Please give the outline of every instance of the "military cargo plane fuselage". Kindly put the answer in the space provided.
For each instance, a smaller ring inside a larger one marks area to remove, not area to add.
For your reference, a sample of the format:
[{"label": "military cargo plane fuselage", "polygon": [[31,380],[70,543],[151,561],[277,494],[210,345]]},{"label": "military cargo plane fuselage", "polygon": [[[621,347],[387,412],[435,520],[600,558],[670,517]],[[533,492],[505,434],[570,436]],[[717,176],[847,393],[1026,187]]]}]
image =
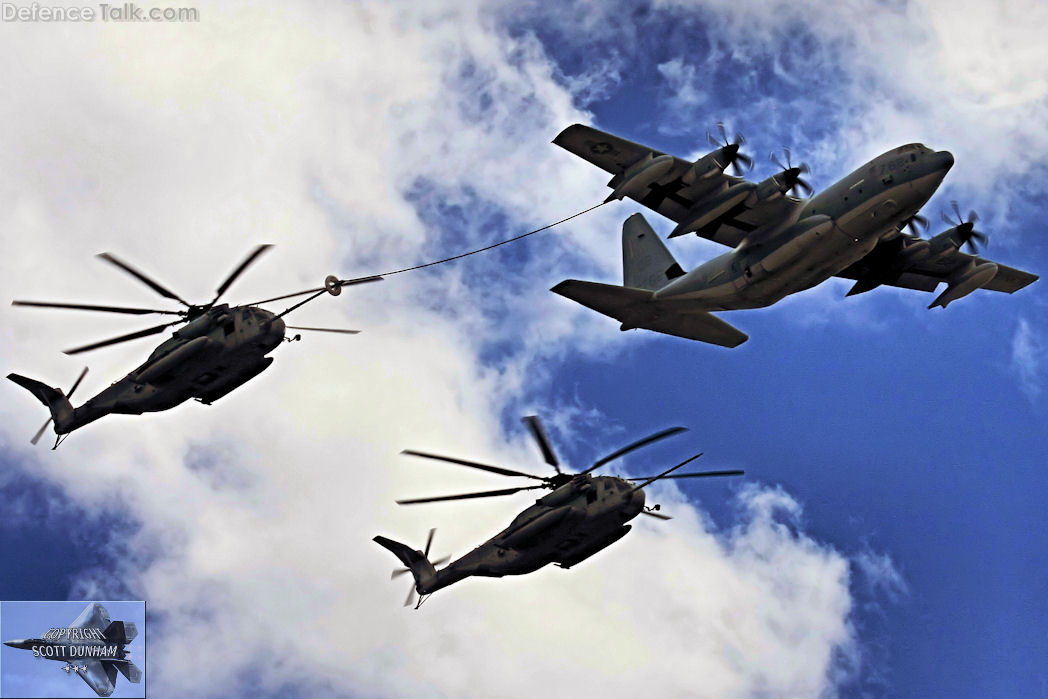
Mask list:
[{"label": "military cargo plane fuselage", "polygon": [[[757,308],[772,305],[788,295],[820,284],[868,255],[885,234],[897,232],[902,223],[914,216],[935,192],[955,161],[948,151],[934,151],[920,144],[910,144],[880,155],[813,197],[774,230],[764,232],[759,242],[744,240],[732,251],[712,259],[655,291],[654,299],[694,300],[704,310],[712,311]],[[761,185],[757,185],[752,195],[759,198]]]}]

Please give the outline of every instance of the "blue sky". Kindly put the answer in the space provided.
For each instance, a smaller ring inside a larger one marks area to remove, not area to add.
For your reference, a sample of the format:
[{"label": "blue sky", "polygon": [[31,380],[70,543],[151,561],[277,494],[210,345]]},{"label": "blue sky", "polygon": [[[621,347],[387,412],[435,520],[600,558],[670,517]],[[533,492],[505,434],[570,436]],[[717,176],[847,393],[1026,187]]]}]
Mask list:
[{"label": "blue sky", "polygon": [[[620,225],[639,205],[617,202],[527,242],[354,290],[301,311],[301,324],[362,327],[355,338],[313,337],[278,350],[272,370],[208,410],[191,404],[161,415],[105,418],[51,452],[24,444],[45,417],[16,386],[2,391],[0,599],[115,597],[150,601],[154,686],[207,696],[277,694],[307,677],[316,694],[457,694],[495,689],[526,665],[570,689],[592,676],[608,694],[654,688],[668,694],[769,695],[1048,696],[1048,588],[1044,508],[1048,359],[1043,281],[1010,296],[981,291],[934,312],[925,293],[884,289],[845,299],[849,282],[835,280],[766,309],[722,314],[752,338],[734,351],[632,330],[546,291],[564,277],[620,282]],[[13,172],[0,179],[7,229],[28,231],[0,269],[3,297],[155,304],[148,291],[89,259],[102,249],[126,256],[191,298],[202,298],[249,246],[270,240],[278,246],[231,290],[231,300],[262,298],[338,273],[347,277],[407,266],[526,232],[604,199],[606,175],[548,142],[576,120],[686,158],[706,151],[706,133],[719,119],[745,134],[756,180],[774,173],[767,153],[789,145],[819,190],[886,149],[913,141],[955,153],[956,164],[924,212],[935,234],[950,199],[979,212],[992,259],[1042,275],[1048,265],[1043,229],[1047,96],[1038,37],[1048,17],[1022,3],[949,12],[937,3],[767,4],[702,2],[441,5],[429,8],[364,4],[336,10],[206,6],[200,26],[147,28],[4,26],[11,39],[0,58],[21,66],[3,85],[24,101],[0,147]],[[652,490],[674,521],[643,527],[585,566],[516,579],[465,582],[428,602],[425,615],[400,615],[401,586],[387,584],[391,560],[367,540],[380,532],[419,546],[429,526],[439,527],[437,549],[459,554],[506,524],[528,499],[414,509],[391,506],[397,496],[500,487],[478,475],[405,462],[396,452],[411,447],[542,470],[518,418],[542,414],[560,455],[578,468],[637,436],[680,423],[690,432],[630,458],[610,472],[654,473],[699,450],[705,468],[744,468],[747,478]],[[0,318],[0,356],[5,367],[61,386],[82,366],[56,353],[63,346],[132,330],[125,320],[4,310]],[[93,353],[85,397],[137,364],[149,348],[148,342]],[[693,267],[722,249],[687,236],[668,243],[682,266]],[[244,640],[222,657],[194,663],[209,626]],[[334,647],[279,636],[288,627],[339,637]],[[476,662],[448,650],[486,638]],[[660,235],[674,224],[645,211]]]},{"label": "blue sky", "polygon": [[[50,697],[57,696],[80,697],[93,697],[97,696],[83,680],[60,671],[64,663],[33,657],[32,652],[3,646],[0,650],[0,666],[2,670],[1,696],[14,697]],[[51,628],[67,628],[92,601],[15,602],[6,600],[0,607],[0,635],[5,640],[38,638]],[[143,602],[121,601],[102,601],[111,619],[135,623],[139,632],[133,647],[129,646],[132,658],[141,668],[144,664],[146,630],[145,625],[146,606]],[[145,684],[131,685],[120,678],[113,696],[144,696]]]}]

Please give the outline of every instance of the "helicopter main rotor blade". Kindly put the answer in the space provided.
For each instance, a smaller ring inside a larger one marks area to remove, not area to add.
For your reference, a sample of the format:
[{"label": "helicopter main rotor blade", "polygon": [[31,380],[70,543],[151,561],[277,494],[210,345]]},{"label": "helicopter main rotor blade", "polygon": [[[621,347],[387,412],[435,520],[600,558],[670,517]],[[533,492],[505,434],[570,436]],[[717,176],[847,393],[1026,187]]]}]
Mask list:
[{"label": "helicopter main rotor blade", "polygon": [[677,474],[661,476],[661,478],[670,479],[676,479],[702,477],[710,477],[733,476],[743,475],[746,473],[742,470],[720,470],[718,471],[713,471]]},{"label": "helicopter main rotor blade", "polygon": [[588,473],[611,461],[616,459],[630,452],[652,443],[688,430],[687,428],[678,426],[666,429],[646,437],[622,448],[608,455],[594,463],[591,467],[581,472],[583,474]]},{"label": "helicopter main rotor blade", "polygon": [[183,315],[177,311],[98,305],[46,302],[14,300],[11,305],[16,306],[84,310],[137,315],[152,314]]},{"label": "helicopter main rotor blade", "polygon": [[88,367],[84,367],[84,368],[72,386],[66,394],[67,399],[71,397],[79,386],[81,382],[88,372]]},{"label": "helicopter main rotor blade", "polygon": [[402,454],[410,455],[424,458],[452,463],[482,470],[501,475],[525,477],[536,480],[544,481],[547,479],[522,472],[470,461],[412,450],[402,450]]},{"label": "helicopter main rotor blade", "polygon": [[143,273],[117,258],[109,253],[101,253],[96,256],[106,261],[121,269],[135,277],[161,295],[165,297],[179,302],[190,308],[191,304]]},{"label": "helicopter main rotor blade", "polygon": [[660,474],[649,478],[639,485],[633,487],[630,492],[634,492],[642,489],[659,479],[666,478],[671,473],[703,455],[703,453],[699,453],[682,462],[681,462]]},{"label": "helicopter main rotor blade", "polygon": [[522,418],[523,423],[528,427],[539,446],[545,460],[547,464],[552,465],[558,474],[562,473],[557,459],[540,420],[537,416],[532,415]]},{"label": "helicopter main rotor blade", "polygon": [[72,355],[111,345],[120,343],[156,334],[161,332],[167,328],[185,322],[184,320],[179,320],[170,323],[164,324],[143,330],[87,345],[69,350],[65,350],[63,354]]},{"label": "helicopter main rotor blade", "polygon": [[270,244],[263,244],[256,247],[224,281],[219,287],[213,300],[211,301],[210,306],[213,306],[238,277],[262,254],[273,246]]},{"label": "helicopter main rotor blade", "polygon": [[331,328],[315,327],[293,326],[284,326],[289,329],[311,331],[326,332],[348,334],[359,334],[360,330],[341,329]]},{"label": "helicopter main rotor blade", "polygon": [[527,490],[540,489],[547,486],[539,485],[537,486],[527,486],[498,490],[469,493],[447,496],[441,496],[425,498],[418,498],[395,501],[399,505],[418,504],[442,501],[460,500],[469,499],[510,495],[519,492]]}]

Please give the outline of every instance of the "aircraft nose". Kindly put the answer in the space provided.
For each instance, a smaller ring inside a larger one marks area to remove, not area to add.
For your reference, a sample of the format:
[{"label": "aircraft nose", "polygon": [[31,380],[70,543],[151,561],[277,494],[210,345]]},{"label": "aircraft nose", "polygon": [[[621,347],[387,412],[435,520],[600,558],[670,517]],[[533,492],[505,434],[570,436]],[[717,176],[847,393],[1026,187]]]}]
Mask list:
[{"label": "aircraft nose", "polygon": [[265,337],[267,345],[274,347],[278,346],[285,336],[286,328],[283,319],[270,314],[271,317],[268,322],[268,326],[265,330]]},{"label": "aircraft nose", "polygon": [[938,153],[943,169],[948,170],[952,167],[955,161],[953,155],[948,151],[940,151]]},{"label": "aircraft nose", "polygon": [[17,648],[21,648],[25,646],[26,642],[24,639],[17,639],[19,640],[4,641],[3,644],[10,647]]}]

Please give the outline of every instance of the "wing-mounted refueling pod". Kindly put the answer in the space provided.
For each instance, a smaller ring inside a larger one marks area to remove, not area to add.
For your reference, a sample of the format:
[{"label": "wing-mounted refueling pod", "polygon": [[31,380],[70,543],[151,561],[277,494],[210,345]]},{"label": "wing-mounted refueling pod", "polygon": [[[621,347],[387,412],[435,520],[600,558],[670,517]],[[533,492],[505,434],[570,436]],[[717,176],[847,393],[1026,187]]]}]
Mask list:
[{"label": "wing-mounted refueling pod", "polygon": [[688,214],[671,232],[668,237],[672,238],[696,231],[713,222],[730,210],[741,203],[756,190],[757,186],[752,183],[743,181],[726,188],[722,191],[704,198],[702,202],[694,207]]},{"label": "wing-mounted refueling pod", "polygon": [[637,194],[668,172],[674,166],[674,157],[665,154],[655,157],[654,152],[650,152],[631,165],[620,175],[616,175],[608,184],[615,188],[605,201],[606,202]]},{"label": "wing-mounted refueling pod", "polygon": [[989,283],[998,272],[998,265],[991,262],[976,264],[974,258],[968,265],[955,272],[950,277],[947,281],[947,289],[934,300],[928,307],[929,309],[939,306],[946,308],[948,304],[967,295]]}]

